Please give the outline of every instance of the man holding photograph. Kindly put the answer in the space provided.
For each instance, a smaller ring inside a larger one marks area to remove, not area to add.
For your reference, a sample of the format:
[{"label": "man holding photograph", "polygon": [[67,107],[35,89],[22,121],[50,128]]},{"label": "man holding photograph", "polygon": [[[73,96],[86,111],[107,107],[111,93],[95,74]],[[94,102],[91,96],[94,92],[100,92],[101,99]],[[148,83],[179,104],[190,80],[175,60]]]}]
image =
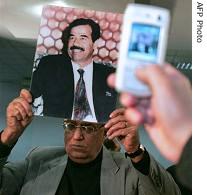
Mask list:
[{"label": "man holding photograph", "polygon": [[[0,134],[0,194],[7,195],[18,194],[23,195],[27,195],[31,193],[41,195],[64,195],[68,194],[79,195],[119,195],[123,194],[130,195],[181,195],[178,187],[168,172],[157,163],[154,159],[140,143],[137,127],[127,122],[124,113],[125,109],[121,108],[115,110],[110,114],[110,118],[106,124],[73,120],[68,119],[64,121],[64,137],[65,147],[38,147],[34,149],[27,155],[26,159],[18,163],[6,162],[9,154],[16,143],[27,126],[32,120],[32,110],[30,104],[32,100],[31,94],[26,90],[22,90],[19,96],[10,103],[7,109],[7,125]],[[126,151],[127,159],[124,154],[119,152],[110,152],[102,145],[106,136],[106,130],[109,140],[115,137],[119,137]]]},{"label": "man holding photograph", "polygon": [[[100,37],[100,26],[91,19],[80,18],[75,20],[63,31],[62,38],[63,45],[62,54],[46,56],[41,59],[37,69],[34,71],[32,80],[31,91],[36,105],[42,104],[37,100],[41,99],[43,102],[43,112],[38,114],[41,115],[54,116],[59,117],[93,121],[106,121],[113,108],[115,108],[117,93],[107,85],[106,80],[109,74],[116,70],[112,67],[107,66],[93,61],[93,53],[96,46],[96,42]],[[85,113],[79,113],[79,110],[85,110]],[[82,97],[77,97],[82,93],[83,93]]]}]

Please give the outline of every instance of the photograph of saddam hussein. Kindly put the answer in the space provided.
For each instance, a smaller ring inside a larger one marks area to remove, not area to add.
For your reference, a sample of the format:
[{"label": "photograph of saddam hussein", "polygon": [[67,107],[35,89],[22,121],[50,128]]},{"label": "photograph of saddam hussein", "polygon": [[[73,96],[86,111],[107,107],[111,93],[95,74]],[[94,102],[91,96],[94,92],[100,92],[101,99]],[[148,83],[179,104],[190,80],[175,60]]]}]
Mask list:
[{"label": "photograph of saddam hussein", "polygon": [[117,60],[122,18],[122,14],[79,9],[53,6],[45,6],[42,13],[41,22],[35,57],[31,86],[31,91],[34,100],[33,105],[34,115],[49,116],[96,122],[107,122],[109,115],[115,108],[116,104],[117,94],[114,89],[110,88],[107,84],[106,80],[109,74],[114,73]]}]

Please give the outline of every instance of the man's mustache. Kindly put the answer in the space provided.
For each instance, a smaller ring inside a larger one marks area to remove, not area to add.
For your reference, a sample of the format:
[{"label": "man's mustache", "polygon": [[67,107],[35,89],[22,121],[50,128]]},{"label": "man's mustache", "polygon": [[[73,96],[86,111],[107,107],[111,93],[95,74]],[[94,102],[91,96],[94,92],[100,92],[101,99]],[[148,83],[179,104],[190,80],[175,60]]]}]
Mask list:
[{"label": "man's mustache", "polygon": [[71,45],[70,50],[78,49],[82,51],[84,51],[84,48],[77,46],[72,46]]}]

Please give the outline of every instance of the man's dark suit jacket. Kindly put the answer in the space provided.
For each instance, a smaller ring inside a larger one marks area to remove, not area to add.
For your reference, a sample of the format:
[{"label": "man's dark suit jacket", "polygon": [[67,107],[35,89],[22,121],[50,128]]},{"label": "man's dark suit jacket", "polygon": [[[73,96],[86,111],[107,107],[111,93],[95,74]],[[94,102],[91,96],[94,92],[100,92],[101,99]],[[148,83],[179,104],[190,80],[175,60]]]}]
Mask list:
[{"label": "man's dark suit jacket", "polygon": [[[69,56],[68,56],[62,54],[58,55],[51,55],[44,57],[41,59],[37,69],[33,74],[31,90],[34,99],[42,95],[43,101],[44,101],[43,112],[44,115],[51,116],[67,118],[71,118],[72,114],[73,107],[74,91],[74,78],[72,65]],[[116,103],[117,92],[113,89],[108,86],[106,81],[109,74],[113,73],[115,70],[114,68],[103,64],[93,62],[93,100],[96,117],[99,122],[105,122],[109,119],[109,114],[115,109]]]},{"label": "man's dark suit jacket", "polygon": [[178,163],[178,164],[168,167],[167,171],[169,171],[173,177],[175,181],[178,185],[181,191],[182,195],[192,195],[192,135],[191,137],[186,144],[184,148],[180,159]]},{"label": "man's dark suit jacket", "polygon": [[192,190],[192,136],[191,136],[186,144],[184,148],[180,159],[179,162],[176,166],[176,171],[177,181],[178,179],[180,183],[189,189]]}]

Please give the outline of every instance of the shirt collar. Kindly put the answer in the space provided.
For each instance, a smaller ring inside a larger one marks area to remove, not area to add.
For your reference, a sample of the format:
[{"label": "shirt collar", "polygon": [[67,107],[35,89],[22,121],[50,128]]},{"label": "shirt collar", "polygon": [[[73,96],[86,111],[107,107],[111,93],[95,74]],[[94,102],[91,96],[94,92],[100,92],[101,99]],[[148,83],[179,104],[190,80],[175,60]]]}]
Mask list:
[{"label": "shirt collar", "polygon": [[83,68],[78,65],[78,64],[71,60],[73,68],[73,70],[74,72],[78,70],[78,69],[82,69],[86,72],[92,71],[93,61],[90,63],[84,66]]}]

